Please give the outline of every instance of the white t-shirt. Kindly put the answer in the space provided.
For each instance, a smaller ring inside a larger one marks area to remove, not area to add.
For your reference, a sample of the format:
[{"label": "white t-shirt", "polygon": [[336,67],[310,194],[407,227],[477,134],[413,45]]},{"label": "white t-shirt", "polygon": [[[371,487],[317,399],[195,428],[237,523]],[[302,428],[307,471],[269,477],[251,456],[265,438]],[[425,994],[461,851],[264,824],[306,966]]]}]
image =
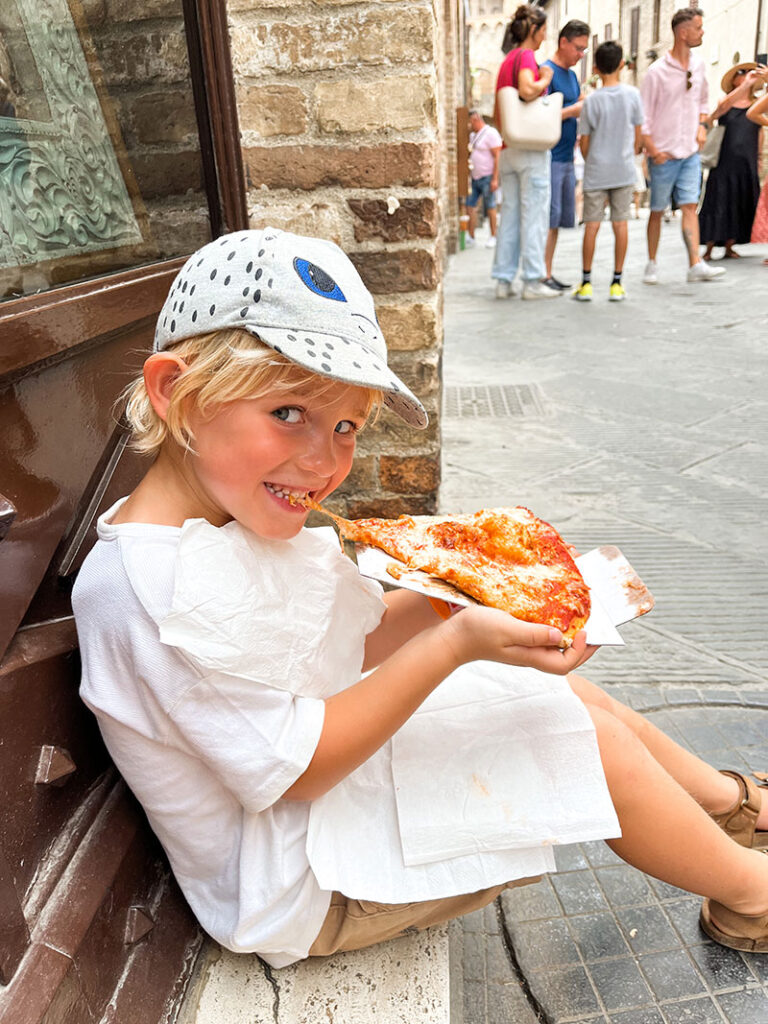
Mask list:
[{"label": "white t-shirt", "polygon": [[[278,799],[305,770],[316,748],[324,720],[323,689],[329,695],[359,679],[365,634],[377,625],[383,610],[379,585],[362,578],[350,561],[342,557],[332,529],[304,530],[291,542],[269,542],[248,533],[247,554],[260,570],[250,582],[255,607],[263,606],[265,646],[254,658],[267,682],[227,672],[227,650],[222,650],[220,672],[196,658],[192,648],[205,639],[205,629],[187,615],[198,635],[186,648],[159,641],[165,631],[171,644],[183,630],[184,612],[171,613],[180,588],[195,585],[178,577],[176,559],[181,542],[217,547],[217,533],[231,531],[230,541],[243,545],[244,531],[234,523],[220,530],[199,521],[186,522],[183,528],[137,524],[109,525],[117,505],[98,521],[99,540],[81,568],[73,596],[83,667],[81,697],[96,715],[110,754],[147,813],[151,825],[166,850],[176,878],[201,925],[222,945],[237,952],[257,952],[276,968],[305,957],[326,916],[331,894],[321,889],[307,860],[306,843],[310,803]],[[289,690],[291,670],[299,667],[319,674],[318,696],[298,696]],[[281,650],[282,637],[269,626],[299,619],[305,643]],[[329,635],[312,630],[315,601],[320,621],[329,598],[338,613]],[[285,574],[274,565],[283,566],[289,578],[301,571],[300,594],[287,595]],[[238,583],[223,558],[220,567],[237,595]],[[218,611],[234,621],[238,609]]]},{"label": "white t-shirt", "polygon": [[276,968],[306,956],[323,923],[333,889],[362,900],[397,904],[452,896],[554,869],[553,845],[619,835],[589,714],[562,677],[486,662],[464,665],[445,679],[397,733],[356,770],[310,804],[279,799],[308,766],[323,728],[325,700],[360,678],[366,635],[379,624],[384,608],[379,584],[361,577],[330,528],[303,530],[290,541],[268,541],[232,522],[221,528],[194,519],[177,528],[137,524],[110,525],[115,507],[99,520],[99,540],[83,565],[72,597],[84,665],[81,695],[95,713],[110,754],[144,808],[167,853],[176,878],[202,926],[224,946],[238,952],[257,952]]}]

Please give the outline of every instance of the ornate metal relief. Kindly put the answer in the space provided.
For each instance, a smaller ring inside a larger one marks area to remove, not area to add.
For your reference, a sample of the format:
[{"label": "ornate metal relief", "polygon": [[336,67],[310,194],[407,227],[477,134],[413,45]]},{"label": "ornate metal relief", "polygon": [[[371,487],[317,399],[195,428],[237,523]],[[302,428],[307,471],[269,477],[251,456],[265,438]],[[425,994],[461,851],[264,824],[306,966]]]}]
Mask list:
[{"label": "ornate metal relief", "polygon": [[38,93],[19,105],[14,117],[0,115],[0,268],[19,267],[141,243],[142,237],[135,198],[129,194],[115,149],[121,145],[115,127],[111,130],[97,92],[78,29],[66,0],[2,0],[9,6],[1,18],[0,75],[4,64],[17,67],[32,60],[35,67],[26,69],[27,80],[37,83]]}]

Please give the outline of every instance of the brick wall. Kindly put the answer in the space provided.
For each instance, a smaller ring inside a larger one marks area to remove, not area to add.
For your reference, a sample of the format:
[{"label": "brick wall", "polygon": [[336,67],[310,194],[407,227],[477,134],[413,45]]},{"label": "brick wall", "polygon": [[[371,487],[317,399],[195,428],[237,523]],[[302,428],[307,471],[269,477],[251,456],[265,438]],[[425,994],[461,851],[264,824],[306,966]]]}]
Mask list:
[{"label": "brick wall", "polygon": [[384,409],[377,423],[362,435],[355,468],[335,504],[350,515],[434,512],[439,478],[440,355],[442,342],[442,281],[449,240],[455,236],[456,215],[453,128],[455,106],[464,101],[456,68],[460,44],[460,0],[381,0],[372,3],[349,0],[227,0],[251,227],[273,226],[332,239],[348,252],[375,298],[380,322],[390,350],[390,364],[422,400],[431,415],[427,431],[413,431]]}]

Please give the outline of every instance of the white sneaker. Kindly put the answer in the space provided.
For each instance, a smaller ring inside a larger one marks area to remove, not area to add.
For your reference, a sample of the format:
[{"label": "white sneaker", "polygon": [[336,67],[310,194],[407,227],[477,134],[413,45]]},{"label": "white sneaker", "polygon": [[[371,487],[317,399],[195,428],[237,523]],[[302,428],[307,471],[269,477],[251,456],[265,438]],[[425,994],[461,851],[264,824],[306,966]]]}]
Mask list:
[{"label": "white sneaker", "polygon": [[658,283],[657,266],[655,260],[649,260],[646,265],[643,277],[643,282],[650,285],[654,285]]},{"label": "white sneaker", "polygon": [[471,235],[467,235],[465,239],[465,248],[471,248],[476,246],[476,240]]},{"label": "white sneaker", "polygon": [[688,269],[687,274],[687,281],[692,282],[711,281],[726,274],[724,268],[713,266],[703,261],[699,261]]},{"label": "white sneaker", "polygon": [[522,299],[547,299],[559,297],[563,295],[562,291],[548,287],[543,281],[536,281],[524,284],[522,294]]},{"label": "white sneaker", "polygon": [[485,248],[491,249],[496,247],[496,240],[495,236],[490,236],[485,243]]},{"label": "white sneaker", "polygon": [[504,280],[497,280],[496,282],[495,295],[496,299],[506,299],[514,294],[513,289],[512,282]]}]

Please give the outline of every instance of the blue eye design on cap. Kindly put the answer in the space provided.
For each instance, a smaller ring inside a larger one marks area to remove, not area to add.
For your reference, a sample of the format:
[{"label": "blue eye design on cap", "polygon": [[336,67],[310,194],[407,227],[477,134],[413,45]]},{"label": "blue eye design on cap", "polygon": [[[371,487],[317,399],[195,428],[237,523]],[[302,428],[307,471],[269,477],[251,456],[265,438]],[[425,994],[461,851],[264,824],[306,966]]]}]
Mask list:
[{"label": "blue eye design on cap", "polygon": [[323,297],[337,301],[346,302],[346,298],[338,285],[333,278],[318,266],[304,259],[295,258],[293,262],[294,268],[304,284],[313,292]]}]

